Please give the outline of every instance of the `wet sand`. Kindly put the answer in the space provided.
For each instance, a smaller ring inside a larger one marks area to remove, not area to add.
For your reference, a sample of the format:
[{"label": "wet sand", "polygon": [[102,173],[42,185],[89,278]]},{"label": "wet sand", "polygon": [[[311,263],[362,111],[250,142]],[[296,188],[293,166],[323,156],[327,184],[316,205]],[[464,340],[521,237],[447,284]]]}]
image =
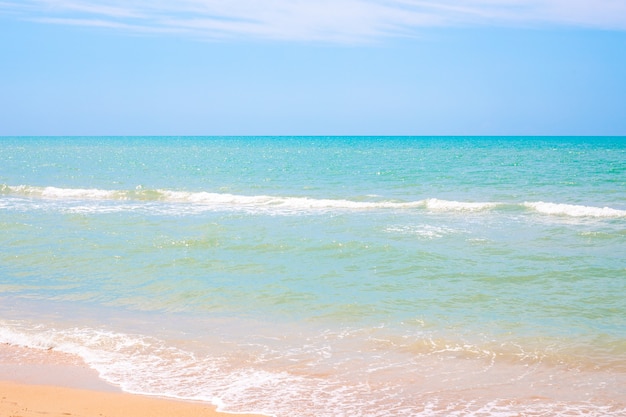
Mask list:
[{"label": "wet sand", "polygon": [[149,417],[230,417],[234,415],[217,412],[214,405],[206,403],[182,401],[122,393],[118,388],[99,379],[96,373],[75,357],[50,350],[31,349],[2,343],[0,347],[0,416],[5,417]]},{"label": "wet sand", "polygon": [[43,416],[52,417],[139,417],[218,417],[232,416],[232,414],[218,413],[213,406],[206,404],[162,399],[129,394],[118,392],[103,392],[56,386],[38,385],[30,385],[11,382],[0,382],[0,415],[8,417],[39,417]]}]

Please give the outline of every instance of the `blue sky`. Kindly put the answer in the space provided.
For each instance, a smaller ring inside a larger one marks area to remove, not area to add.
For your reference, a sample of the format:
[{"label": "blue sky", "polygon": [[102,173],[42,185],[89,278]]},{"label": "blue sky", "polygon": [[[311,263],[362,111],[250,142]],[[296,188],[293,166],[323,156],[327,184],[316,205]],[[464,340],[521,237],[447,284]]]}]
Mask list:
[{"label": "blue sky", "polygon": [[0,135],[626,135],[626,0],[617,0],[177,0],[0,0]]}]

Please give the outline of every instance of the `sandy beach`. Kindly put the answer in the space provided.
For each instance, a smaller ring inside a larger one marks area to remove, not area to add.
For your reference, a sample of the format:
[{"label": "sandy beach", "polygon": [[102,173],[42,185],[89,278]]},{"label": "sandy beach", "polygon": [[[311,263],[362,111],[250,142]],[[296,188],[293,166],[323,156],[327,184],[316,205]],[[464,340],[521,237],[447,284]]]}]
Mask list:
[{"label": "sandy beach", "polygon": [[233,416],[229,414],[217,412],[213,405],[205,403],[181,401],[123,393],[117,388],[99,379],[95,372],[87,367],[79,358],[52,350],[31,349],[7,344],[0,344],[0,416],[5,417],[65,417],[69,416],[78,417],[204,417]]},{"label": "sandy beach", "polygon": [[217,412],[213,406],[205,404],[161,399],[115,392],[103,392],[56,386],[38,385],[31,385],[1,381],[0,386],[0,415],[8,417],[40,417],[44,415],[50,417],[65,417],[69,416],[80,417],[169,417],[173,416],[182,417],[214,417],[231,415]]}]

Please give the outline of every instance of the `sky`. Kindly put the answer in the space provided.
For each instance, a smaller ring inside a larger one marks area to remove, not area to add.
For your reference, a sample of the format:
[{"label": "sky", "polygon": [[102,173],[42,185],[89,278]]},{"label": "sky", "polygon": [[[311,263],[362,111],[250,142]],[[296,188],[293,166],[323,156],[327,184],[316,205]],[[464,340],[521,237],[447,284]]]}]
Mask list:
[{"label": "sky", "polygon": [[0,0],[0,136],[61,135],[610,135],[626,135],[626,0],[103,0]]}]

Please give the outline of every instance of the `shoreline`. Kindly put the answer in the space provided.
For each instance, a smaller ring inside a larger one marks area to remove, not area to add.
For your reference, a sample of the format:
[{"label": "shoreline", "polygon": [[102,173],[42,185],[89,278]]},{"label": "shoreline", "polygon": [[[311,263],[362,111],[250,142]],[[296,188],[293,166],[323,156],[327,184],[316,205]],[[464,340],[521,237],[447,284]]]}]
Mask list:
[{"label": "shoreline", "polygon": [[[39,417],[43,414],[49,417],[170,417],[226,417],[235,415],[217,411],[215,406],[203,403],[169,399],[131,394],[120,392],[111,392],[47,385],[35,385],[25,384],[8,381],[0,381],[0,415],[11,417]],[[241,417],[260,417],[260,415],[244,414],[236,414]]]},{"label": "shoreline", "polygon": [[245,417],[262,417],[258,414],[246,414],[219,412],[216,406],[209,403],[127,393],[99,378],[96,372],[87,366],[77,357],[52,350],[38,349],[6,344],[0,344],[0,415],[10,417],[39,417],[43,414],[49,417],[170,417],[227,417],[235,415]]}]

